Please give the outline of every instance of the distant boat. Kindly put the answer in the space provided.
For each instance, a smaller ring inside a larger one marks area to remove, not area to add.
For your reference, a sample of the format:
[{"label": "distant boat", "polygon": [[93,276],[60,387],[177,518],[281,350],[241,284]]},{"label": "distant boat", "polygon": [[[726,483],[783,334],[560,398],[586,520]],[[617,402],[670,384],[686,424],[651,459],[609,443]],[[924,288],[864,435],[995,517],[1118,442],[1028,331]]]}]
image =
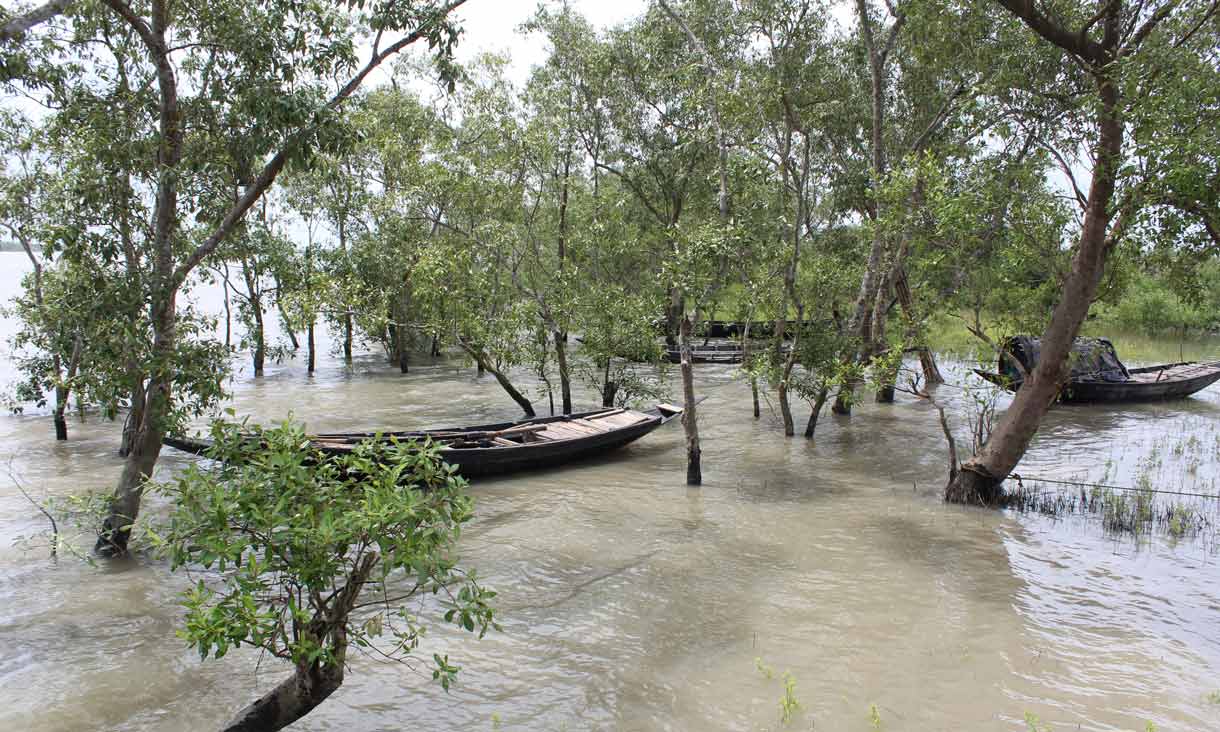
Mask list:
[{"label": "distant boat", "polygon": [[[742,363],[744,356],[744,351],[740,343],[721,343],[717,344],[691,344],[691,363]],[[665,353],[665,359],[671,363],[681,363],[681,350],[677,347],[667,347]]]},{"label": "distant boat", "polygon": [[[361,441],[376,437],[387,440],[392,437],[400,440],[429,438],[440,445],[440,455],[445,462],[458,468],[459,473],[466,477],[504,474],[538,468],[552,467],[616,449],[644,436],[680,415],[683,408],[663,403],[650,411],[610,408],[570,415],[534,418],[520,421],[456,428],[370,433],[321,433],[310,437],[310,446],[327,454],[343,454],[351,451]],[[166,445],[191,453],[205,455],[212,445],[209,439],[169,436],[163,441]]]},{"label": "distant boat", "polygon": [[[706,338],[732,338],[736,339],[742,337],[746,331],[746,323],[742,321],[730,321],[708,320],[699,322],[696,326],[695,336]],[[786,321],[784,339],[791,340],[797,331],[816,327],[827,328],[835,328],[834,323],[828,320],[823,321],[805,320],[807,321]],[[764,339],[773,337],[775,332],[775,320],[760,320],[749,323],[749,333],[752,338]]]},{"label": "distant boat", "polygon": [[[1206,362],[1178,362],[1129,370],[1122,364],[1112,343],[1104,338],[1077,338],[1069,357],[1071,368],[1068,380],[1060,390],[1059,401],[1073,403],[1156,401],[1186,397],[1220,380],[1220,361]],[[999,358],[998,373],[975,369],[975,374],[1014,393],[1021,387],[1024,378],[1012,358],[1017,358],[1028,373],[1036,367],[1040,353],[1040,339],[1027,336],[1016,336],[1005,341],[1005,351]]]}]

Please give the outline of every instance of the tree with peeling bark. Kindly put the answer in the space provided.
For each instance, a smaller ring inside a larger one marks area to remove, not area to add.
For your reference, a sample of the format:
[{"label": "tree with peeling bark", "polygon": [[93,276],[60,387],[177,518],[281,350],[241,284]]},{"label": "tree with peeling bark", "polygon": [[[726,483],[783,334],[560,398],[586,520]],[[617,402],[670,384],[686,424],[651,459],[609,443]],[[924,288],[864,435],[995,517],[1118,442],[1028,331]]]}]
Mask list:
[{"label": "tree with peeling bark", "polygon": [[[716,153],[717,204],[718,220],[722,229],[718,243],[715,236],[698,235],[692,240],[700,243],[696,246],[683,248],[676,252],[679,266],[690,267],[693,278],[670,278],[669,287],[675,295],[681,321],[679,329],[679,348],[684,410],[682,416],[687,448],[687,484],[697,485],[702,482],[701,454],[691,341],[692,334],[707,303],[725,283],[730,254],[723,244],[733,239],[729,165],[730,145],[721,97],[728,96],[716,81],[725,82],[725,64],[714,57],[707,42],[695,31],[685,17],[664,0],[659,0],[659,6],[667,17],[680,28],[688,43],[694,59],[694,67],[703,75],[705,88],[701,89],[702,103],[710,118]],[[718,271],[710,277],[700,278],[697,274],[705,263],[698,260],[710,255],[717,264]],[[732,32],[732,25],[723,23],[721,40]],[[698,8],[692,2],[688,7],[706,13],[714,8],[708,7]],[[702,18],[704,26],[711,15],[707,14]]]},{"label": "tree with peeling bark", "polygon": [[1064,76],[1082,75],[1091,91],[1068,111],[1066,123],[1089,134],[1076,142],[1091,149],[1088,191],[1076,190],[1083,212],[1069,269],[1061,284],[1058,299],[1041,338],[1041,357],[984,445],[968,459],[946,489],[947,501],[993,505],[1001,499],[1003,482],[1020,461],[1067,375],[1069,351],[1096,295],[1108,255],[1125,239],[1151,191],[1173,190],[1175,166],[1145,166],[1144,147],[1154,140],[1171,151],[1175,143],[1159,133],[1163,127],[1139,124],[1175,109],[1180,115],[1186,106],[1177,102],[1179,95],[1192,93],[1191,84],[1183,84],[1181,72],[1188,66],[1204,73],[1206,87],[1216,89],[1217,72],[1213,64],[1204,69],[1190,62],[1215,51],[1218,25],[1215,3],[1169,1],[1152,3],[1100,0],[1091,7],[1059,4],[1047,9],[1027,0],[995,0],[1008,15],[1023,24],[1029,33],[1058,53]]},{"label": "tree with peeling bark", "polygon": [[[969,146],[986,131],[985,126],[971,123],[972,109],[995,63],[977,40],[987,34],[977,4],[968,2],[945,7],[935,2],[886,3],[882,10],[867,0],[856,0],[854,4],[862,71],[867,90],[867,187],[852,198],[852,209],[866,221],[870,240],[867,261],[846,327],[858,343],[853,359],[862,366],[875,356],[883,358],[892,348],[916,350],[928,385],[944,382],[931,352],[919,337],[919,324],[928,312],[918,304],[910,270],[917,265],[910,243],[910,232],[881,225],[895,206],[903,210],[921,208],[920,187],[913,188],[905,201],[888,201],[883,194],[890,173],[912,167],[930,153],[939,158],[969,155]],[[887,334],[887,320],[895,304],[901,308],[907,327],[893,346]],[[893,402],[894,374],[880,373],[876,399],[881,402]],[[853,383],[836,398],[834,411],[847,414],[858,383]]]},{"label": "tree with peeling bark", "polygon": [[[121,38],[127,54],[111,67],[96,65],[79,84],[135,75],[150,98],[139,124],[150,123],[153,144],[135,149],[121,167],[151,167],[151,220],[142,223],[151,233],[140,255],[152,331],[142,404],[137,405],[139,418],[109,514],[99,532],[97,551],[105,555],[124,554],[133,522],[138,516],[144,482],[152,475],[174,405],[175,350],[178,342],[178,294],[196,269],[210,258],[291,161],[307,158],[311,150],[327,146],[327,130],[338,109],[382,62],[415,43],[425,41],[442,59],[450,56],[458,34],[447,15],[463,0],[440,4],[432,2],[347,3],[337,6],[303,5],[275,0],[255,4],[216,2],[172,6],[163,0],[153,0],[147,7],[131,5],[124,0],[106,0],[97,4],[71,5],[65,17],[80,32]],[[214,220],[209,214],[217,205],[206,186],[194,186],[202,156],[215,160],[224,144],[249,134],[256,140],[235,146],[243,163],[240,192]],[[222,72],[235,83],[223,85],[231,95],[217,100],[211,80]],[[195,237],[187,237],[186,222],[198,213],[208,222]],[[366,58],[361,60],[355,43],[360,36],[372,40]],[[226,121],[227,140],[215,140],[216,120]],[[64,46],[60,52],[67,64],[82,46]],[[238,110],[258,119],[258,125],[246,125]],[[29,43],[36,32],[30,30],[23,41]]]},{"label": "tree with peeling bark", "polygon": [[[271,732],[295,723],[336,692],[344,682],[352,649],[368,649],[417,669],[430,665],[415,655],[426,627],[409,601],[436,595],[426,611],[481,637],[496,626],[491,603],[497,593],[480,585],[473,573],[458,568],[454,549],[462,527],[473,516],[473,504],[455,470],[442,461],[436,444],[367,441],[345,456],[328,456],[309,448],[302,426],[290,423],[264,430],[256,428],[261,446],[246,439],[246,425],[218,422],[213,426],[212,466],[191,465],[174,481],[156,487],[171,498],[175,509],[154,540],[168,552],[173,569],[200,576],[184,598],[186,614],[181,635],[204,658],[221,658],[231,649],[249,645],[292,665],[293,673],[222,726],[226,732]],[[448,657],[433,653],[431,675],[448,689],[460,669]]]}]

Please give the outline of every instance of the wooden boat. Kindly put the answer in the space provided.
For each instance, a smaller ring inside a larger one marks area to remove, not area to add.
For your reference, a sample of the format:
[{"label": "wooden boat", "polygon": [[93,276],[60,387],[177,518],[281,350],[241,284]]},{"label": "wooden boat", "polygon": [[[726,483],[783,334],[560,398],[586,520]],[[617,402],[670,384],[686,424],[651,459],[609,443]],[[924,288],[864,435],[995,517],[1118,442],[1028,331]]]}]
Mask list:
[{"label": "wooden boat", "polygon": [[[661,403],[655,409],[644,411],[616,408],[608,408],[570,415],[535,418],[526,420],[469,427],[374,433],[321,433],[310,437],[311,446],[329,454],[340,454],[351,451],[359,442],[373,437],[422,440],[428,437],[441,445],[441,457],[466,477],[505,474],[518,471],[556,466],[618,448],[644,436],[680,415],[683,408]],[[202,455],[212,446],[207,438],[165,437],[165,444],[180,450]]]},{"label": "wooden boat", "polygon": [[[745,321],[732,321],[708,320],[699,322],[696,326],[695,335],[704,338],[728,338],[739,339],[745,334]],[[765,339],[774,337],[775,329],[775,324],[773,320],[761,320],[751,322],[749,331],[751,338]],[[787,322],[784,336],[785,340],[791,340],[797,330],[810,329],[816,327],[835,327],[830,321],[823,322],[807,320],[798,322],[792,321]]]},{"label": "wooden boat", "polygon": [[[692,363],[741,363],[745,355],[742,346],[738,343],[721,343],[719,344],[699,344],[691,346],[691,357]],[[681,363],[681,349],[676,347],[667,347],[665,354],[665,359],[671,363]]]},{"label": "wooden boat", "polygon": [[[1172,363],[1128,370],[1118,358],[1111,342],[1105,339],[1080,338],[1073,344],[1072,363],[1068,381],[1061,389],[1058,401],[1068,403],[1126,402],[1166,400],[1185,397],[1201,390],[1220,380],[1220,361]],[[979,376],[1014,393],[1020,388],[1023,378],[1011,359],[1018,358],[1028,372],[1036,366],[1039,349],[1038,338],[1014,337],[1005,342],[1005,353],[999,358],[999,373],[974,369]]]}]

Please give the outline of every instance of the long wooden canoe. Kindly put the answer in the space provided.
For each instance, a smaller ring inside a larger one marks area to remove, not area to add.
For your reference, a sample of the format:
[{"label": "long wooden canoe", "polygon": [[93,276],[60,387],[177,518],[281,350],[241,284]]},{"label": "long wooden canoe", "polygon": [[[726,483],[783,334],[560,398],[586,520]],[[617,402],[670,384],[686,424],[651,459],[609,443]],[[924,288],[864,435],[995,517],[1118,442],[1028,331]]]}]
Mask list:
[{"label": "long wooden canoe", "polygon": [[[1220,361],[1206,363],[1194,362],[1174,363],[1128,370],[1129,378],[1119,381],[1072,379],[1061,389],[1059,401],[1070,403],[1127,402],[1164,400],[1186,397],[1203,389],[1220,380]],[[1022,380],[1001,374],[976,369],[975,374],[1014,393],[1021,387]]]},{"label": "long wooden canoe", "polygon": [[[428,437],[441,445],[441,457],[466,477],[504,474],[524,470],[552,467],[595,455],[623,446],[649,433],[680,415],[683,409],[664,403],[649,411],[609,408],[574,414],[468,427],[374,433],[321,433],[310,437],[310,445],[324,453],[339,454],[351,451],[359,442],[373,437],[422,440]],[[171,436],[164,440],[165,444],[180,450],[202,455],[212,446],[209,439]]]}]

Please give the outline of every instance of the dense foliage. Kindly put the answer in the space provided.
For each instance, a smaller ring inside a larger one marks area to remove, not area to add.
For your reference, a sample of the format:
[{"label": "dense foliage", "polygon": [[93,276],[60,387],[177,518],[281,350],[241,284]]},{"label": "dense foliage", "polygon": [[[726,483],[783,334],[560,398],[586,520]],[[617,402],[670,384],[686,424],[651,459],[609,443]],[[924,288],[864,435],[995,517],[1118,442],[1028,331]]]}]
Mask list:
[{"label": "dense foliage", "polygon": [[[156,488],[173,502],[173,514],[155,536],[167,551],[173,568],[186,570],[199,579],[185,597],[186,616],[181,636],[204,657],[222,657],[230,650],[247,644],[292,663],[295,673],[292,683],[319,683],[320,690],[342,682],[348,648],[375,646],[381,654],[409,661],[427,627],[419,614],[432,612],[479,636],[495,626],[490,602],[496,595],[457,567],[454,549],[463,525],[472,518],[472,502],[465,492],[466,484],[429,443],[368,440],[340,457],[310,449],[300,424],[286,423],[270,430],[217,421],[212,430],[211,464],[189,466],[179,477]],[[459,668],[435,653],[433,674],[447,689]]]}]

